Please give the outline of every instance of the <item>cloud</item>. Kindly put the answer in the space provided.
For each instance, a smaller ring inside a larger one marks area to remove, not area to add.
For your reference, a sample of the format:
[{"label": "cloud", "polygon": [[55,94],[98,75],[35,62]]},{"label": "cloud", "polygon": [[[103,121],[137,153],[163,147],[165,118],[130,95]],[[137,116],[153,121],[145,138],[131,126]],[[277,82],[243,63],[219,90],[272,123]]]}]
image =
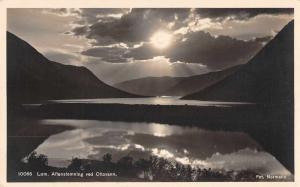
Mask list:
[{"label": "cloud", "polygon": [[[81,9],[81,19],[77,23],[86,24],[75,28],[71,31],[76,35],[83,35],[90,39],[101,40],[102,37],[109,38],[110,43],[126,42],[131,43],[147,41],[154,32],[159,29],[167,29],[173,31],[185,27],[191,27],[191,24],[196,24],[195,20],[200,23],[196,27],[205,28],[205,24],[201,22],[207,18],[214,21],[221,21],[226,19],[237,20],[246,20],[261,15],[272,15],[293,14],[293,9],[283,8],[256,8],[252,9],[242,8],[202,8],[198,9],[178,8],[158,8],[146,9],[140,8],[131,10],[127,9]],[[102,45],[99,41],[97,45]],[[89,25],[87,30],[86,25]],[[114,16],[112,15],[120,15],[118,16]]]},{"label": "cloud", "polygon": [[115,63],[123,63],[128,61],[128,59],[123,57],[127,50],[126,48],[118,47],[94,47],[82,52],[81,54],[88,56],[97,57],[99,57],[104,61]]},{"label": "cloud", "polygon": [[177,36],[170,47],[168,49],[162,50],[156,49],[151,43],[147,42],[138,47],[131,47],[127,48],[121,47],[95,47],[82,52],[84,55],[96,57],[101,57],[102,60],[113,63],[121,63],[125,62],[149,60],[158,56],[164,56],[170,60],[170,62],[175,62],[179,61],[187,63],[195,63],[204,65],[211,69],[222,69],[233,65],[245,63],[264,46],[263,45],[272,38],[268,36],[245,41],[236,39],[226,36],[220,36],[216,37],[204,31],[199,31],[197,32],[192,32],[183,36],[181,35]]},{"label": "cloud", "polygon": [[55,8],[53,9],[45,9],[45,11],[44,9],[45,13],[51,13],[59,15],[63,15],[68,13],[68,10],[65,8]]},{"label": "cloud", "polygon": [[45,14],[52,14],[65,17],[68,16],[76,16],[80,15],[81,11],[80,13],[79,9],[71,8],[46,8],[41,11]]},{"label": "cloud", "polygon": [[172,44],[172,46],[165,51],[160,51],[154,48],[151,44],[147,43],[138,48],[131,49],[128,53],[123,56],[130,58],[138,60],[143,60],[155,57],[156,56],[162,55],[170,59],[171,62],[179,61],[189,63],[199,63],[207,66],[212,69],[219,69],[238,64],[246,63],[262,46],[261,41],[263,39],[255,40],[251,40],[247,41],[239,40],[226,36],[221,36],[215,37],[208,33],[203,31],[197,31],[199,32],[194,32],[184,35],[185,40],[179,39]]},{"label": "cloud", "polygon": [[289,8],[203,8],[199,9],[195,9],[194,11],[199,14],[202,18],[209,18],[213,20],[220,21],[224,20],[225,19],[246,20],[259,15],[272,15],[289,14],[293,14],[294,10],[295,9]]},{"label": "cloud", "polygon": [[149,43],[145,43],[139,47],[135,48],[130,48],[132,49],[128,50],[126,54],[124,54],[124,57],[129,58],[133,58],[135,60],[145,60],[150,59],[156,56],[166,56],[164,55],[166,54],[161,51],[157,50]]},{"label": "cloud", "polygon": [[123,14],[129,12],[130,9],[126,8],[45,8],[44,10],[43,8],[43,13],[50,14],[55,14],[59,16],[64,16],[77,15],[81,17],[82,18],[87,19],[87,21],[88,21],[90,17],[92,21],[93,19],[91,18],[114,16],[118,14],[123,13]]},{"label": "cloud", "polygon": [[87,28],[89,27],[84,25],[82,26],[78,26],[73,28],[72,32],[68,31],[64,34],[74,34],[76,36],[85,35],[83,34],[87,33],[89,28]]},{"label": "cloud", "polygon": [[[157,30],[162,28],[169,29],[168,26],[173,28],[181,26],[183,21],[187,18],[190,12],[190,9],[132,9],[130,12],[122,14],[121,18],[116,18],[116,17],[108,19],[108,17],[95,16],[95,14],[91,14],[94,16],[86,16],[91,15],[84,12],[90,12],[90,10],[83,9],[82,18],[84,18],[90,25],[88,30],[82,27],[75,28],[71,31],[76,35],[84,35],[90,39],[94,39],[99,42],[94,45],[101,45],[103,38],[110,38],[106,40],[107,44],[109,40],[111,44],[114,43],[124,42],[133,44],[148,40],[153,33]],[[172,23],[171,25],[168,23]],[[108,13],[109,11],[105,12]]]},{"label": "cloud", "polygon": [[173,61],[182,61],[192,63],[200,63],[204,64],[213,69],[218,69],[238,64],[246,63],[254,54],[260,50],[262,46],[259,42],[238,40],[227,36],[222,36],[214,37],[208,33],[201,31],[190,33],[185,36],[187,39],[182,42],[178,42],[174,47],[169,49],[167,56]]},{"label": "cloud", "polygon": [[92,24],[98,22],[103,22],[112,21],[122,16],[123,15],[128,13],[130,9],[126,8],[83,8],[81,9],[80,10],[80,20],[78,23]]}]

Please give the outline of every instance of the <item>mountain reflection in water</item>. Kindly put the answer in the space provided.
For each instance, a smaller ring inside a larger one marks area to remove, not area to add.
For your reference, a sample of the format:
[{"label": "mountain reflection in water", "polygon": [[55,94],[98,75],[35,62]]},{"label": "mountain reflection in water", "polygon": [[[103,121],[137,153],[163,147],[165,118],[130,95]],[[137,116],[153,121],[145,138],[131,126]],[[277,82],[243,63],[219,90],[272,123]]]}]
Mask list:
[{"label": "mountain reflection in water", "polygon": [[51,136],[40,145],[35,151],[40,154],[44,154],[48,156],[49,160],[49,165],[59,167],[67,166],[72,157],[95,159],[102,160],[102,156],[107,152],[113,155],[113,162],[125,156],[129,155],[136,159],[143,158],[149,158],[150,155],[155,155],[183,163],[206,168],[230,170],[243,170],[247,169],[252,170],[261,174],[290,175],[289,171],[284,168],[273,156],[268,153],[263,151],[259,144],[258,144],[245,133],[237,132],[207,131],[196,127],[183,127],[179,126],[153,123],[137,123],[119,122],[88,120],[41,120],[40,123],[46,125],[67,125],[75,127],[75,129],[66,131]]}]

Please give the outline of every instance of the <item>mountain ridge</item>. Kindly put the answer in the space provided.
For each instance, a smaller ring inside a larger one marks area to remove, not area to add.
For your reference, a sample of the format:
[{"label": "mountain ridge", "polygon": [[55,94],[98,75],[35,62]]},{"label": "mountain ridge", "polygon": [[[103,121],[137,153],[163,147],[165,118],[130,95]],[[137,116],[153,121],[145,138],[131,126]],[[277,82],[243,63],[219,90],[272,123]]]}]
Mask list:
[{"label": "mountain ridge", "polygon": [[224,78],[237,70],[241,65],[237,65],[223,70],[215,71],[210,72],[198,75],[179,77],[166,76],[160,77],[146,77],[129,80],[118,83],[113,85],[115,87],[128,92],[137,94],[141,95],[154,96],[183,96],[205,88],[210,85]]},{"label": "mountain ridge", "polygon": [[8,103],[25,103],[38,102],[51,99],[66,99],[89,98],[121,97],[139,97],[136,95],[130,94],[112,87],[100,80],[89,70],[86,67],[80,66],[65,65],[49,60],[28,43],[15,35],[7,31],[7,79]]},{"label": "mountain ridge", "polygon": [[230,75],[239,69],[239,68],[244,65],[240,64],[242,65],[236,65],[222,70],[209,72],[204,74],[196,75],[188,77],[182,80],[174,86],[170,88],[165,92],[167,96],[170,92],[171,93],[175,95],[183,96],[189,94],[199,91],[221,80]]},{"label": "mountain ridge", "polygon": [[112,85],[115,87],[128,92],[140,95],[149,96],[161,96],[165,95],[164,93],[169,87],[174,85],[184,78],[185,77],[173,77],[166,76],[162,77],[146,77],[125,81]]},{"label": "mountain ridge", "polygon": [[211,86],[201,91],[182,97],[182,99],[201,100],[232,101],[240,101],[264,103],[272,103],[293,102],[293,74],[294,48],[293,44],[294,28],[294,23],[292,20],[260,51],[246,64],[237,71],[231,75]]}]

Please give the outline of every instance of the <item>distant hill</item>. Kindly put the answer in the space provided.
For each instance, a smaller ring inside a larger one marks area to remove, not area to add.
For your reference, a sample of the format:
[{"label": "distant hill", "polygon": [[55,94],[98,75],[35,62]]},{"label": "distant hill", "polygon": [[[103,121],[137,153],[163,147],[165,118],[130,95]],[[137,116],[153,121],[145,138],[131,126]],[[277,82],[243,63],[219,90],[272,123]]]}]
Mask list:
[{"label": "distant hill", "polygon": [[169,95],[182,96],[196,92],[206,88],[211,85],[221,80],[230,75],[239,69],[242,65],[237,65],[224,70],[217,71],[204,74],[187,77],[181,80],[175,85],[171,87],[164,92],[165,95]]},{"label": "distant hill", "polygon": [[238,70],[241,65],[238,65],[227,69],[209,73],[198,75],[187,77],[148,77],[130,80],[115,84],[114,87],[118,88],[127,92],[147,96],[182,96],[187,95],[205,88],[223,79],[237,70]]},{"label": "distant hill", "polygon": [[130,80],[115,84],[113,86],[122,90],[132,93],[147,96],[161,96],[165,95],[165,91],[173,86],[175,86],[179,81],[184,79],[184,77],[169,77],[165,76],[167,77],[148,77]]},{"label": "distant hill", "polygon": [[86,68],[69,65],[65,65],[51,61],[46,58],[29,44],[8,31],[7,33],[7,91],[8,103],[10,104],[38,102],[43,100],[56,99],[93,98],[130,97],[134,97],[137,95],[130,94],[112,87],[99,80],[93,73]]},{"label": "distant hill", "polygon": [[269,42],[259,53],[246,64],[233,74],[211,86],[201,91],[183,97],[182,99],[199,100],[237,101],[243,101],[263,103],[282,103],[293,102],[293,91],[294,85],[293,78],[294,48],[294,22],[292,21],[281,30],[274,39]]}]

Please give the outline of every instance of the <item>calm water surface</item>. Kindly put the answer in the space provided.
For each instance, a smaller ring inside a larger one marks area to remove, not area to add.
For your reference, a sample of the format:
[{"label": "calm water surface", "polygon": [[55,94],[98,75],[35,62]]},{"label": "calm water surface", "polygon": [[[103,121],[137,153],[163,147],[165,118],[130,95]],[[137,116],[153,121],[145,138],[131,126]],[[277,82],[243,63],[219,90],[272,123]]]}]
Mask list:
[{"label": "calm water surface", "polygon": [[181,100],[180,97],[167,96],[163,96],[161,97],[137,98],[112,98],[92,99],[82,99],[62,100],[52,100],[52,102],[63,103],[95,103],[116,104],[127,104],[131,105],[135,104],[154,105],[181,105],[200,106],[223,106],[223,107],[235,105],[244,105],[251,104],[253,103],[241,102],[231,102],[213,101],[209,101],[189,100]]},{"label": "calm water surface", "polygon": [[111,153],[113,156],[113,162],[124,156],[129,155],[136,159],[141,158],[149,158],[150,155],[155,155],[183,163],[206,168],[232,170],[239,170],[250,169],[262,174],[291,175],[273,156],[266,152],[262,151],[261,147],[245,133],[235,132],[209,131],[194,127],[183,127],[179,126],[153,123],[136,123],[87,120],[79,120],[48,119],[39,121],[43,125],[67,125],[75,127],[75,129],[66,131],[51,136],[38,147],[35,151],[38,153],[47,155],[49,158],[49,165],[60,167],[67,166],[72,158],[76,157],[102,160],[102,156],[106,153]]}]

